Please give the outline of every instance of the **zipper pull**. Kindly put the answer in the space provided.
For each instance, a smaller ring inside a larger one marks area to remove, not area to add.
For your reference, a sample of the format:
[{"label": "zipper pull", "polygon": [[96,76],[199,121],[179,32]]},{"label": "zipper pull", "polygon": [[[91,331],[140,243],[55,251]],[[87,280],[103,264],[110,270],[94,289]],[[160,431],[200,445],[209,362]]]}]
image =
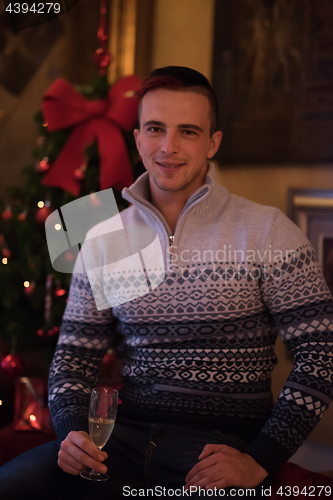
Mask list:
[{"label": "zipper pull", "polygon": [[169,237],[169,252],[172,253],[174,240],[174,235],[170,236]]}]

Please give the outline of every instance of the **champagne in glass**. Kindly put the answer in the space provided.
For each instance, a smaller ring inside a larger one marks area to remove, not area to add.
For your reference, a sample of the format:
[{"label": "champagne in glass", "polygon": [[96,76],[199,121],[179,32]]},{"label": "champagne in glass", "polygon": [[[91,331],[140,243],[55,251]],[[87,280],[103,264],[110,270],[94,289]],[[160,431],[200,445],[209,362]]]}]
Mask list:
[{"label": "champagne in glass", "polygon": [[102,449],[107,442],[112,432],[114,425],[114,419],[111,419],[99,417],[89,418],[89,432],[91,439],[93,443],[97,448]]},{"label": "champagne in glass", "polygon": [[[106,387],[97,387],[92,390],[90,401],[88,420],[89,424],[89,431],[91,440],[94,445],[101,450],[107,442],[112,432],[114,425],[116,416],[118,400],[118,392],[112,388]],[[85,470],[79,475],[87,479],[95,481],[104,481],[110,478],[109,476],[93,470]]]}]

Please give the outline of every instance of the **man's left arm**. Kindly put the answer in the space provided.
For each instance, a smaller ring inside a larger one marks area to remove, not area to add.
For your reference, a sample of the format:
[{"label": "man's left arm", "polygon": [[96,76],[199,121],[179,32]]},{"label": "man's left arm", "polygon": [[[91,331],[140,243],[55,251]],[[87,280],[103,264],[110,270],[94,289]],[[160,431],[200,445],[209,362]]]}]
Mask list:
[{"label": "man's left arm", "polygon": [[263,299],[271,314],[279,335],[294,359],[294,367],[282,389],[270,416],[256,440],[244,450],[271,474],[295,453],[321,420],[333,398],[333,303],[332,296],[324,279],[313,248],[298,227],[279,211],[269,240],[272,248],[280,248],[284,256],[285,252],[289,255],[274,263],[275,278],[262,279],[261,287]]},{"label": "man's left arm", "polygon": [[298,228],[279,211],[271,232],[270,248],[279,248],[284,256],[284,251],[293,248],[288,257],[273,263],[267,263],[266,268],[271,270],[262,280],[261,285],[263,300],[271,313],[276,327],[285,344],[294,357],[294,367],[277,400],[272,413],[257,438],[241,452],[228,447],[217,445],[208,445],[199,457],[199,461],[189,473],[186,479],[187,486],[193,485],[222,488],[230,486],[250,488],[259,484],[269,474],[273,473],[294,454],[320,421],[333,398],[333,306],[332,297],[324,280],[312,247]]}]

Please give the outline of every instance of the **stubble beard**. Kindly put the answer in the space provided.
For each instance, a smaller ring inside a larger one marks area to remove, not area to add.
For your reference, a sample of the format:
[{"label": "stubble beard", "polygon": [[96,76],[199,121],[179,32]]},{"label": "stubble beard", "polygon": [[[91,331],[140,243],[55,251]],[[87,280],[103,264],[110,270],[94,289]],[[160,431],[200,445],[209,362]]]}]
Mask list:
[{"label": "stubble beard", "polygon": [[[167,192],[180,192],[185,190],[191,183],[195,183],[196,179],[199,177],[201,172],[200,171],[195,175],[189,179],[184,178],[179,180],[175,179],[170,181],[176,183],[169,185],[168,180],[164,183],[164,179],[160,179],[158,175],[154,171],[150,175],[152,180],[159,190]],[[205,172],[205,176],[206,174],[208,172]]]},{"label": "stubble beard", "polygon": [[159,180],[158,175],[152,175],[152,180],[159,190],[169,192],[180,192],[186,189],[195,179],[185,180],[187,179],[177,180],[171,180],[171,184],[168,184],[170,183],[164,181],[164,179],[160,179]]}]

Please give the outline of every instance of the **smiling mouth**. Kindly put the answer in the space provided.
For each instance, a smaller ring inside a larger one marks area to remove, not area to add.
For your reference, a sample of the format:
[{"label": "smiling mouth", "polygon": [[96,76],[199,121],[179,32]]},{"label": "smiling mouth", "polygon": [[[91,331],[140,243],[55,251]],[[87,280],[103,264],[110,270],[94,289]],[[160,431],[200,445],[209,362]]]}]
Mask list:
[{"label": "smiling mouth", "polygon": [[169,169],[176,169],[184,165],[184,163],[177,164],[173,163],[163,162],[155,162],[161,167]]}]

